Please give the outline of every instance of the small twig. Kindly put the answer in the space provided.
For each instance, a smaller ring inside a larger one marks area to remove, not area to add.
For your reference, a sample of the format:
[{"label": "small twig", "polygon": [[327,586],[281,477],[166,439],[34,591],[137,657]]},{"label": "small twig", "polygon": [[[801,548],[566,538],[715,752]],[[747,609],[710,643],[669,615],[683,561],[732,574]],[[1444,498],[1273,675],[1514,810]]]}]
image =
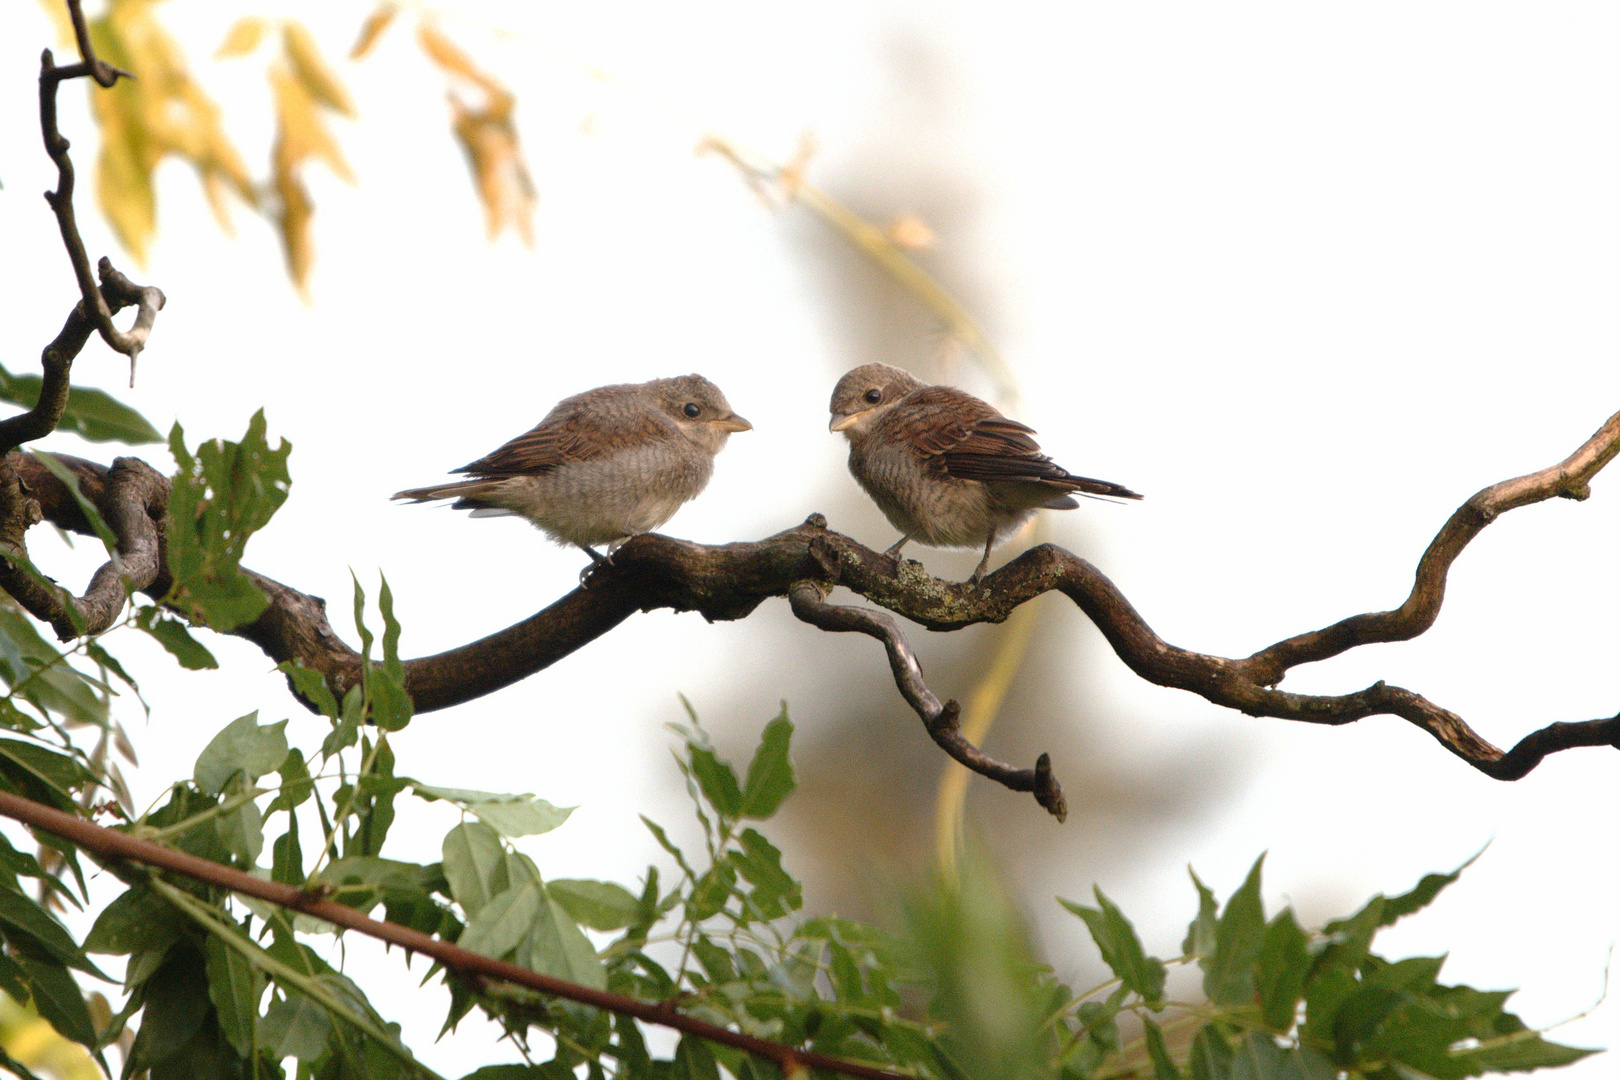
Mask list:
[{"label": "small twig", "polygon": [[907,1080],[901,1074],[763,1040],[676,1012],[663,1003],[652,1003],[562,980],[473,952],[401,925],[373,919],[351,908],[297,887],[257,878],[236,869],[95,825],[80,818],[0,790],[0,815],[43,829],[107,860],[124,860],[176,873],[192,880],[254,897],[431,957],[462,978],[504,982],[665,1026],[776,1062],[786,1073],[796,1065],[871,1080]]},{"label": "small twig", "polygon": [[826,603],[827,585],[809,579],[795,583],[787,593],[793,612],[800,620],[830,632],[859,632],[883,641],[897,687],[909,705],[917,712],[932,739],[961,765],[1014,791],[1032,791],[1037,801],[1061,822],[1066,819],[1067,807],[1060,787],[1051,771],[1049,754],[1041,753],[1033,770],[1021,770],[996,760],[972,745],[959,731],[959,704],[953,699],[942,704],[925,684],[917,658],[892,616],[885,612]]},{"label": "small twig", "polygon": [[[88,320],[110,347],[130,358],[132,386],[136,361],[150,334],[158,310],[164,306],[165,296],[158,288],[134,286],[116,272],[105,257],[97,264],[102,284],[98,287],[77,225],[73,202],[75,171],[69,153],[70,143],[60,132],[57,119],[57,88],[63,80],[89,75],[104,87],[110,87],[118,77],[133,77],[94,58],[78,0],[68,0],[84,63],[58,68],[49,49],[42,52],[39,85],[41,131],[47,153],[58,168],[57,190],[44,193],[54,213],[80,290],[80,306],[74,310]],[[127,290],[125,303],[138,306],[137,318],[128,332],[119,331],[112,322],[114,311],[103,291],[111,282],[114,288]]]}]

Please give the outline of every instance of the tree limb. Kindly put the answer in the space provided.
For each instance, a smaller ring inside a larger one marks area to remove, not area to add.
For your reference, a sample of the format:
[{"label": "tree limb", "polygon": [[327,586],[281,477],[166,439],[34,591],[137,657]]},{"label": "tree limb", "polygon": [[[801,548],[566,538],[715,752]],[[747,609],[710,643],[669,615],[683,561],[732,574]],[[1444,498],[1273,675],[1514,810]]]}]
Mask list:
[{"label": "tree limb", "polygon": [[[1113,583],[1092,564],[1053,544],[1038,545],[976,585],[935,580],[916,561],[897,562],[827,528],[821,515],[761,541],[707,546],[649,533],[629,541],[583,585],[524,621],[456,649],[404,662],[406,684],[419,713],[448,708],[535,674],[606,633],[636,612],[662,608],[698,612],[711,621],[742,619],[769,598],[791,596],[799,585],[798,612],[877,637],[902,658],[896,681],[938,742],[946,710],[904,665],[907,648],[894,625],[858,619],[824,603],[827,589],[840,585],[931,630],[950,631],[981,622],[1003,622],[1018,606],[1050,590],[1064,593],[1093,621],[1125,664],[1150,683],[1194,692],[1213,703],[1252,715],[1335,725],[1383,714],[1399,716],[1427,731],[1456,756],[1496,780],[1519,780],[1551,753],[1586,746],[1620,746],[1620,717],[1547,724],[1505,752],[1477,734],[1462,718],[1412,691],[1381,682],[1342,696],[1298,694],[1276,689],[1287,670],[1367,644],[1408,639],[1423,633],[1435,621],[1450,565],[1473,538],[1503,512],[1555,497],[1586,498],[1591,478],[1620,452],[1620,414],[1613,416],[1569,458],[1555,466],[1483,489],[1454,513],[1421,558],[1412,594],[1399,610],[1353,616],[1320,630],[1285,639],[1246,658],[1225,658],[1184,649],[1161,640]],[[255,573],[271,604],[258,621],[231,632],[251,640],[277,662],[293,660],[324,675],[339,696],[359,679],[362,657],[331,630],[322,600]],[[29,456],[14,452],[8,459],[46,519],[71,531],[88,532],[88,523],[64,485]],[[91,462],[62,457],[93,504],[109,498],[108,470]],[[996,769],[1018,778],[1014,789],[1042,791],[1041,765],[1032,774],[985,760],[984,774],[1005,782]],[[160,598],[168,584],[162,573],[146,590]],[[946,740],[940,744],[965,763],[966,743],[953,750]],[[147,513],[157,515],[164,494],[156,491]]]},{"label": "tree limb", "polygon": [[487,979],[515,985],[667,1027],[774,1061],[790,1078],[808,1068],[870,1080],[908,1080],[901,1074],[757,1038],[678,1012],[672,1002],[648,1002],[554,978],[517,965],[479,954],[399,924],[376,920],[321,893],[258,878],[237,869],[91,823],[81,818],[0,790],[0,814],[59,836],[107,861],[130,862],[175,873],[188,879],[257,898],[434,958],[459,977],[474,980]]}]

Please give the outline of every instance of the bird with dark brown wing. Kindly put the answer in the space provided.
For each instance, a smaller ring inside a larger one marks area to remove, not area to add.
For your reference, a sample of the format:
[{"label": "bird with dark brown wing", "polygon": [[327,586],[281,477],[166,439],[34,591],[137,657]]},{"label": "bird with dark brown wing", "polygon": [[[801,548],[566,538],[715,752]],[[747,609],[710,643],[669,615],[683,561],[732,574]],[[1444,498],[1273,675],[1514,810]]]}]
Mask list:
[{"label": "bird with dark brown wing", "polygon": [[977,583],[984,576],[993,546],[1025,523],[1038,508],[1071,509],[1079,506],[1071,493],[1138,500],[1143,496],[1119,484],[1070,474],[1041,452],[1030,427],[1003,416],[987,403],[958,389],[924,384],[903,370],[879,362],[852,369],[836,385],[830,403],[830,431],[844,433],[850,442],[849,470],[902,536],[886,553],[896,557],[910,539],[936,547],[983,547],[984,555],[970,580]]},{"label": "bird with dark brown wing", "polygon": [[472,510],[475,517],[516,514],[529,520],[556,542],[579,546],[597,563],[605,559],[592,545],[610,543],[609,554],[628,537],[655,529],[704,489],[712,474],[714,459],[732,433],[751,430],[752,425],[733,411],[722,392],[707,379],[695,374],[644,383],[604,386],[562,400],[536,427],[457,471],[474,479],[400,491],[392,497],[417,502],[454,498],[453,508]]}]

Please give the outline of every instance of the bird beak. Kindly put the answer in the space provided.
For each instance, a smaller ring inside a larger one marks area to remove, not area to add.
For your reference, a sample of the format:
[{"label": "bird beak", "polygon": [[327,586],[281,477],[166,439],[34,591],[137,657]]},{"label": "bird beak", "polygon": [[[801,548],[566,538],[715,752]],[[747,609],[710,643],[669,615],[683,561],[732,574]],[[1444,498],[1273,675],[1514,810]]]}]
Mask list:
[{"label": "bird beak", "polygon": [[855,424],[868,410],[855,413],[842,415],[834,414],[829,423],[829,432],[842,432]]},{"label": "bird beak", "polygon": [[713,425],[721,430],[729,433],[749,431],[753,429],[753,425],[748,421],[740,416],[733,414],[728,417],[720,420],[712,421]]}]

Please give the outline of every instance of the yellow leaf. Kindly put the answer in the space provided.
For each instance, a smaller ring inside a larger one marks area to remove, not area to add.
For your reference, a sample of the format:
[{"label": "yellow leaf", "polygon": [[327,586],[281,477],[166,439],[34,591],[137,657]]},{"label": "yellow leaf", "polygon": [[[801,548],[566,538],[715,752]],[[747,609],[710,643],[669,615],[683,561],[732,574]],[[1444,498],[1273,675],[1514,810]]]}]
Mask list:
[{"label": "yellow leaf", "polygon": [[372,49],[398,13],[397,7],[390,3],[385,3],[372,13],[363,24],[357,39],[350,52],[350,60],[359,60],[365,57]]},{"label": "yellow leaf", "polygon": [[537,197],[527,165],[523,157],[514,120],[516,99],[504,86],[476,66],[471,59],[432,25],[424,23],[419,28],[418,37],[426,55],[446,73],[466,81],[482,92],[485,102],[480,106],[470,105],[451,93],[454,134],[464,150],[485,212],[487,233],[492,239],[509,225],[529,244],[533,242],[532,219]]},{"label": "yellow leaf", "polygon": [[114,0],[103,17],[90,24],[92,41],[100,58],[137,75],[135,80],[121,80],[110,90],[95,89],[91,95],[92,112],[103,134],[97,165],[97,191],[101,208],[124,246],[138,259],[143,261],[156,227],[156,205],[152,174],[164,158],[172,154],[189,161],[197,170],[223,224],[227,223],[221,191],[227,187],[251,204],[257,200],[247,168],[225,134],[219,109],[190,74],[183,52],[156,20],[153,4],[140,0]]},{"label": "yellow leaf", "polygon": [[226,58],[244,56],[254,51],[262,41],[267,21],[261,17],[250,16],[239,19],[229,30],[225,39],[215,54],[216,58]]},{"label": "yellow leaf", "polygon": [[283,26],[284,52],[292,71],[312,97],[324,105],[346,116],[355,116],[355,109],[347,91],[321,55],[310,32],[298,22],[288,21]]},{"label": "yellow leaf", "polygon": [[936,235],[932,228],[915,215],[904,215],[893,220],[885,230],[885,234],[891,243],[904,250],[916,250],[930,248],[935,243]]}]

